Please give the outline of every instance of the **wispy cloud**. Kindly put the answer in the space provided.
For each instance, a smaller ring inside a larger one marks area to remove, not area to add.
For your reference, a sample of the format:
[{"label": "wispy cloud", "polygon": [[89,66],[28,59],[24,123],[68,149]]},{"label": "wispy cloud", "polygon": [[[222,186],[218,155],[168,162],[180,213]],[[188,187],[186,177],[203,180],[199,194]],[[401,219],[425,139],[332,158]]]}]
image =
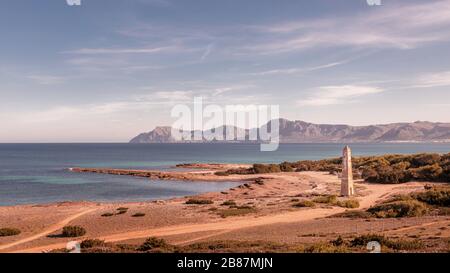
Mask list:
[{"label": "wispy cloud", "polygon": [[213,96],[217,96],[222,95],[228,92],[242,90],[254,87],[256,86],[249,84],[237,84],[239,85],[234,85],[222,87],[214,88],[213,91]]},{"label": "wispy cloud", "polygon": [[49,75],[31,75],[27,77],[39,84],[44,85],[51,85],[60,84],[64,82],[66,78],[62,77]]},{"label": "wispy cloud", "polygon": [[326,64],[308,68],[297,68],[277,69],[269,70],[255,73],[251,73],[251,75],[260,76],[274,75],[287,74],[296,74],[310,72],[325,69],[330,68],[344,64],[347,61],[342,61],[344,62],[334,62]]},{"label": "wispy cloud", "polygon": [[209,44],[201,57],[200,60],[203,61],[211,54],[214,47],[214,44],[212,43],[210,44]]},{"label": "wispy cloud", "polygon": [[195,92],[188,90],[177,90],[175,91],[160,91],[150,96],[154,96],[154,98],[170,102],[188,102],[193,99],[194,93]]},{"label": "wispy cloud", "polygon": [[450,86],[450,71],[444,71],[442,72],[432,73],[424,75],[419,77],[413,87],[435,87]]},{"label": "wispy cloud", "polygon": [[443,0],[417,4],[407,3],[403,5],[386,5],[381,9],[374,9],[370,12],[353,16],[305,21],[300,21],[256,27],[254,29],[267,35],[267,39],[256,46],[247,46],[248,51],[269,54],[321,47],[346,46],[380,48],[412,49],[426,43],[442,41],[450,39],[450,17],[447,13],[450,9],[450,0]]},{"label": "wispy cloud", "polygon": [[355,102],[356,99],[366,95],[382,93],[384,90],[380,88],[376,87],[368,86],[346,85],[341,85],[339,86],[327,86],[319,87],[318,90],[315,90],[314,94],[309,97],[298,101],[298,104],[304,106],[320,106],[340,104]]},{"label": "wispy cloud", "polygon": [[166,46],[164,47],[155,47],[133,48],[84,48],[68,51],[62,53],[77,54],[91,55],[106,54],[148,54],[173,51],[181,48],[177,46]]}]

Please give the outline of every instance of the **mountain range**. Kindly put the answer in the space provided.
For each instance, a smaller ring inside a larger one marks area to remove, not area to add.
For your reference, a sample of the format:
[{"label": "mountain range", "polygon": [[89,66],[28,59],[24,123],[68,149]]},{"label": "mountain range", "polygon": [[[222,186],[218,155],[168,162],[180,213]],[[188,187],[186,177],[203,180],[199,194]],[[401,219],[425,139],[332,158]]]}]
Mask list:
[{"label": "mountain range", "polygon": [[[370,142],[450,142],[450,123],[438,123],[422,121],[418,121],[413,123],[400,123],[360,126],[321,124],[310,123],[302,121],[292,121],[284,119],[279,119],[280,143],[347,143]],[[193,141],[176,141],[171,135],[171,127],[158,127],[147,133],[143,133],[133,138],[129,143],[185,143]],[[228,129],[244,132],[247,137],[252,130],[258,131],[258,129],[245,130],[237,127],[223,126],[224,132]],[[267,126],[269,126],[269,123],[261,127]],[[193,136],[194,131],[190,132]],[[205,140],[200,142],[209,142]],[[238,141],[241,142],[249,142],[247,141]]]}]

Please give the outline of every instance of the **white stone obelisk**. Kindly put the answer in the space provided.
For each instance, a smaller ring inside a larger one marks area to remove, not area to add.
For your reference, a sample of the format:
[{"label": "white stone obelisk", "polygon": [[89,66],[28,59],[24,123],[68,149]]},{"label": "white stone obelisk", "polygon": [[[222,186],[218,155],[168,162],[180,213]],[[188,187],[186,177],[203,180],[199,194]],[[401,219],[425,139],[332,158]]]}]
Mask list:
[{"label": "white stone obelisk", "polygon": [[349,146],[346,146],[343,151],[343,159],[342,157],[343,164],[343,168],[341,182],[341,195],[346,197],[354,195],[354,184],[353,180],[352,161],[352,157],[351,150]]}]

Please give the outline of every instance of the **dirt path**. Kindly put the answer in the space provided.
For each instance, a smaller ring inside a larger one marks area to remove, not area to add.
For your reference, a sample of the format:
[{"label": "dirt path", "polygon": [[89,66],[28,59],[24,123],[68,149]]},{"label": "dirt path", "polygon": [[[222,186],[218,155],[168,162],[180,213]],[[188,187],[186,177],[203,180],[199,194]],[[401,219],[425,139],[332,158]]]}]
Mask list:
[{"label": "dirt path", "polygon": [[[282,223],[292,223],[326,217],[343,212],[347,209],[337,207],[327,208],[307,209],[290,212],[285,212],[278,214],[258,217],[230,218],[211,223],[197,224],[187,224],[149,229],[102,236],[98,238],[107,242],[117,242],[135,239],[140,239],[154,236],[158,237],[165,236],[188,234],[203,232],[213,232],[209,235],[202,235],[187,241],[178,242],[177,244],[184,244],[204,239],[236,230],[246,228]],[[381,198],[388,193],[395,193],[397,185],[385,186],[387,185],[370,185],[368,187],[371,192],[361,200],[361,209],[367,208],[375,204]],[[64,243],[55,244],[27,249],[21,249],[14,252],[42,252],[65,247]]]},{"label": "dirt path", "polygon": [[443,221],[438,221],[416,225],[407,227],[394,230],[391,230],[384,233],[394,233],[402,232],[419,228],[427,227],[442,224],[446,224],[450,223],[450,220],[441,220]]},{"label": "dirt path", "polygon": [[86,209],[81,212],[71,216],[55,224],[44,230],[39,233],[33,235],[11,243],[4,245],[0,245],[0,250],[4,250],[21,244],[35,240],[48,235],[52,233],[61,229],[72,221],[84,215],[94,211],[98,209],[97,208],[91,209],[93,208],[89,209]]},{"label": "dirt path", "polygon": [[[109,242],[117,242],[135,239],[141,239],[154,236],[157,237],[199,233],[199,235],[186,241],[178,242],[175,244],[184,244],[204,239],[240,229],[283,223],[292,223],[306,221],[330,216],[348,210],[340,207],[332,207],[328,208],[304,209],[294,211],[286,211],[274,214],[263,216],[256,216],[238,217],[216,220],[213,222],[197,224],[185,224],[133,231],[107,235],[96,237],[99,239]],[[364,197],[360,197],[360,209],[366,209],[392,194],[400,193],[406,190],[410,190],[419,186],[414,183],[410,183],[407,185],[383,185],[365,184],[363,185],[368,193]],[[8,245],[0,247],[0,250],[9,248],[35,239],[49,234],[61,228],[69,222],[91,211],[89,210],[73,216],[41,233]],[[49,245],[17,250],[14,252],[42,252],[65,247],[65,242]],[[310,177],[325,184],[334,184],[339,183],[338,178],[323,174],[318,174]]]},{"label": "dirt path", "polygon": [[[103,240],[106,242],[118,242],[133,239],[140,239],[153,236],[157,237],[195,233],[200,232],[217,232],[224,233],[239,229],[279,223],[290,223],[311,220],[324,217],[344,211],[346,209],[334,207],[329,209],[328,208],[312,209],[302,210],[298,211],[260,217],[231,218],[211,223],[199,224],[187,224],[174,226],[170,226],[145,230],[135,231],[98,237],[98,239]],[[60,243],[51,245],[27,249],[18,250],[13,252],[39,252],[46,251],[57,248],[64,248],[66,243]],[[188,242],[193,241],[208,237],[208,236],[203,235],[198,238],[194,238]]]}]

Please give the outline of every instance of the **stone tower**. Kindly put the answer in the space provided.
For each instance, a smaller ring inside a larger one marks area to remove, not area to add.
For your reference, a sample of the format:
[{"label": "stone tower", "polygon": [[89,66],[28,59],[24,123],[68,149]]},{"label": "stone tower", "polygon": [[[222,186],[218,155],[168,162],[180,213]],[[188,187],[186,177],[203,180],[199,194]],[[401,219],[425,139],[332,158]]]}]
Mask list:
[{"label": "stone tower", "polygon": [[352,163],[352,159],[351,150],[349,146],[346,146],[343,151],[343,168],[341,182],[341,195],[344,196],[350,196],[354,195],[354,185],[353,178]]}]

